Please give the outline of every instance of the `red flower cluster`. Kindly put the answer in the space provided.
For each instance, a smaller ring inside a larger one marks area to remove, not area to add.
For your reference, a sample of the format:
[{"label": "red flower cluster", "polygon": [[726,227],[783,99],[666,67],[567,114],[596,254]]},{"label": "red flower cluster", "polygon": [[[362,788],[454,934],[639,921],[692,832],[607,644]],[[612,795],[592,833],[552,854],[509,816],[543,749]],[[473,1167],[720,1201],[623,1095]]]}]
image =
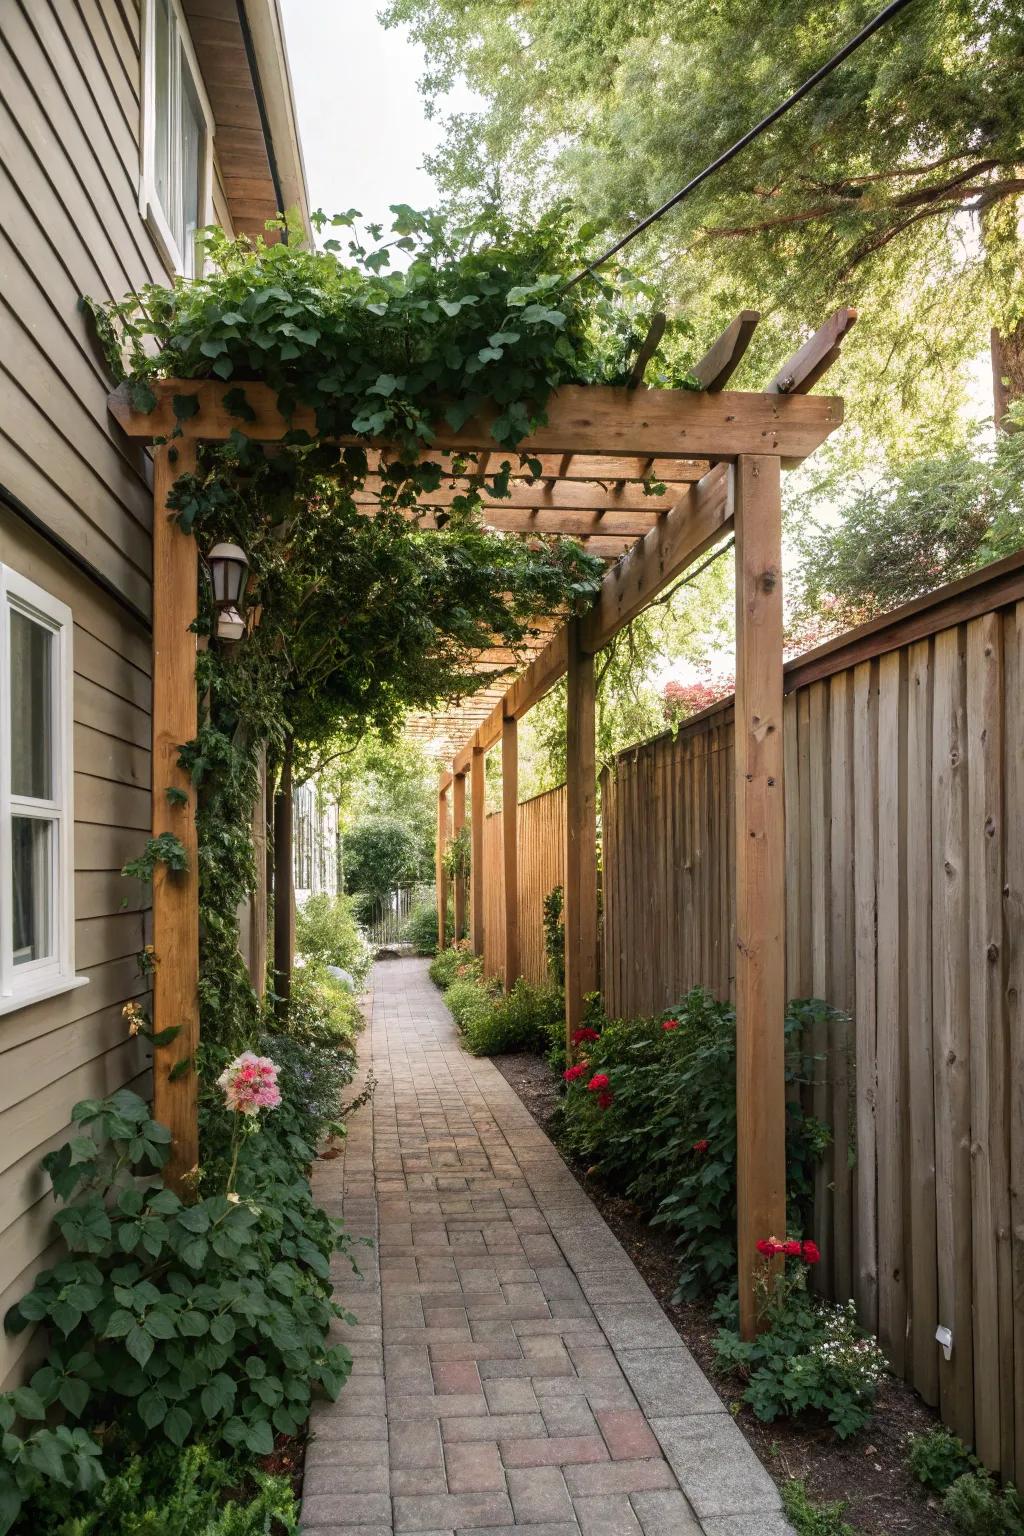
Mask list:
[{"label": "red flower cluster", "polygon": [[614,1096],[610,1090],[602,1090],[598,1096],[598,1102],[600,1109],[607,1110],[613,1102]]},{"label": "red flower cluster", "polygon": [[772,1238],[759,1240],[756,1245],[757,1251],[765,1257],[773,1257],[778,1255],[799,1258],[810,1266],[819,1262],[821,1255],[817,1244],[811,1240],[788,1239],[781,1241],[773,1237]]},{"label": "red flower cluster", "polygon": [[574,1032],[571,1037],[571,1042],[574,1046],[586,1042],[592,1042],[597,1041],[600,1037],[598,1032],[590,1027],[581,1027]]},{"label": "red flower cluster", "polygon": [[563,1073],[563,1079],[567,1082],[571,1082],[576,1080],[586,1072],[590,1070],[587,1062],[583,1061],[566,1069]]},{"label": "red flower cluster", "polygon": [[701,1139],[694,1143],[692,1149],[695,1153],[704,1154],[709,1150],[710,1142],[706,1139]]},{"label": "red flower cluster", "polygon": [[594,1091],[607,1090],[610,1085],[610,1081],[606,1073],[596,1073],[591,1079],[587,1085],[588,1091]]},{"label": "red flower cluster", "polygon": [[666,1031],[673,1031],[679,1027],[680,1021],[678,1018],[672,1017],[663,1021],[662,1028]]}]

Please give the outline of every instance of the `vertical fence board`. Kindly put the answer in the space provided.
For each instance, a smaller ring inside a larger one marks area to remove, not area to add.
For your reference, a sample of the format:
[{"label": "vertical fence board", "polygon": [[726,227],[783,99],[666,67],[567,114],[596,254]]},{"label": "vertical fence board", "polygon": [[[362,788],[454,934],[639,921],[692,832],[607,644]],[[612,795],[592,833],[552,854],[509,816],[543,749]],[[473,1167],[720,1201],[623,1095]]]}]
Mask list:
[{"label": "vertical fence board", "polygon": [[875,1112],[877,1093],[876,985],[876,888],[878,809],[878,688],[876,664],[868,660],[853,670],[853,872],[854,886],[853,947],[855,1014],[854,1041],[856,1064],[855,1091],[856,1174],[854,1208],[854,1293],[862,1321],[874,1332],[878,1325],[877,1169],[878,1165]]},{"label": "vertical fence board", "polygon": [[960,632],[955,629],[939,633],[934,642],[933,772],[932,779],[933,837],[933,1057],[935,1096],[935,1167],[939,1321],[952,1329],[954,1342],[951,1360],[939,1359],[940,1403],[944,1419],[969,1443],[973,1438],[973,1378],[970,1131],[969,1006],[967,936],[967,888],[965,722],[964,674]]},{"label": "vertical fence board", "polygon": [[1011,1257],[1013,1312],[1014,1457],[1017,1484],[1024,1476],[1024,1238],[1024,813],[1024,602],[1004,616],[1005,737],[1004,766],[1006,793],[1005,883],[1003,901],[1004,995],[1010,1050],[1010,1161]]},{"label": "vertical fence board", "polygon": [[[830,844],[829,849],[829,984],[824,996],[838,1009],[854,1012],[853,875],[852,714],[852,680],[848,671],[835,674],[829,685]],[[845,1023],[839,1022],[831,1027],[827,1057],[830,1108],[828,1117],[834,1131],[831,1164],[833,1202],[831,1244],[834,1260],[832,1287],[836,1298],[846,1301],[853,1293],[852,1262],[851,1158],[849,1068],[851,1043]]]}]

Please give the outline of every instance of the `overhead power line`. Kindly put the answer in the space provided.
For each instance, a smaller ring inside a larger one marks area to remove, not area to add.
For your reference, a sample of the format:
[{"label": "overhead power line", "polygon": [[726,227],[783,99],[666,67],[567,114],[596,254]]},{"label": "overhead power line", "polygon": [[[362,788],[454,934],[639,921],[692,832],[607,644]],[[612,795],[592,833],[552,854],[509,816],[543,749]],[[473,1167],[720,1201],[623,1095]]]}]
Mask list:
[{"label": "overhead power line", "polygon": [[584,267],[564,285],[564,291],[591,275],[638,236],[679,204],[801,100],[882,27],[909,4],[912,0],[892,0],[863,29],[816,71],[785,100],[694,177],[671,198],[637,224],[599,257]]}]

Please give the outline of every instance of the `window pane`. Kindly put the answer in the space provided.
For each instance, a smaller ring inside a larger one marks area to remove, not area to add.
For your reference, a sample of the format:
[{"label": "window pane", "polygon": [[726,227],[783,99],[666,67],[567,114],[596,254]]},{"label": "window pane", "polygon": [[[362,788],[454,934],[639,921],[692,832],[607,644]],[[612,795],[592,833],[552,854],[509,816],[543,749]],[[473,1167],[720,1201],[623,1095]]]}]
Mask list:
[{"label": "window pane", "polygon": [[14,795],[51,800],[54,794],[52,762],[53,750],[52,654],[54,633],[12,608],[10,612],[11,631],[11,791]]},{"label": "window pane", "polygon": [[51,913],[52,869],[55,823],[15,815],[12,819],[13,881],[13,957],[15,966],[48,957],[53,953]]},{"label": "window pane", "polygon": [[171,26],[169,12],[169,0],[154,0],[155,60],[155,189],[164,216],[176,241],[180,244],[181,232],[177,198],[174,193],[172,159],[172,125]]},{"label": "window pane", "polygon": [[183,53],[180,58],[181,84],[181,145],[180,152],[182,179],[181,194],[182,216],[182,235],[180,243],[185,276],[194,276],[196,265],[195,237],[199,222],[200,198],[200,166],[204,121],[187,62]]}]

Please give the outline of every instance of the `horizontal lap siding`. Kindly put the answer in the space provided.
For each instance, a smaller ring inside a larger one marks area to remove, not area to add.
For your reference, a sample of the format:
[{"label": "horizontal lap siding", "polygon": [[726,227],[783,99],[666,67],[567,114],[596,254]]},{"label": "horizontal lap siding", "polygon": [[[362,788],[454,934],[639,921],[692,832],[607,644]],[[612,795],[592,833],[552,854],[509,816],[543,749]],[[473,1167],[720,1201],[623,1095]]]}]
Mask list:
[{"label": "horizontal lap siding", "polygon": [[[121,1011],[125,1001],[146,996],[136,957],[148,938],[148,891],[119,875],[122,864],[142,851],[149,825],[149,640],[143,628],[18,519],[0,508],[0,559],[71,607],[74,619],[75,969],[89,981],[81,988],[0,1017],[0,1315],[25,1291],[38,1269],[51,1260],[53,1199],[39,1160],[68,1137],[73,1103],[131,1083],[148,1093],[146,1054],[140,1042],[129,1040]],[[29,1337],[21,1335],[0,1342],[0,1382],[15,1378]]]},{"label": "horizontal lap siding", "polygon": [[[788,989],[791,996],[821,995],[849,1014],[849,1025],[816,1029],[806,1107],[829,1124],[835,1141],[817,1180],[814,1231],[824,1255],[815,1279],[840,1300],[852,1294],[899,1370],[992,1467],[1019,1480],[1024,1473],[1024,1255],[1020,1190],[1024,1151],[1024,695],[1024,605],[1003,600],[996,608],[794,688],[784,704]],[[604,844],[604,994],[609,1014],[629,1017],[660,1011],[696,984],[727,998],[732,990],[732,728],[728,705],[690,727],[623,753],[602,777]],[[939,1323],[954,1332],[949,1362],[934,1339]]]}]

